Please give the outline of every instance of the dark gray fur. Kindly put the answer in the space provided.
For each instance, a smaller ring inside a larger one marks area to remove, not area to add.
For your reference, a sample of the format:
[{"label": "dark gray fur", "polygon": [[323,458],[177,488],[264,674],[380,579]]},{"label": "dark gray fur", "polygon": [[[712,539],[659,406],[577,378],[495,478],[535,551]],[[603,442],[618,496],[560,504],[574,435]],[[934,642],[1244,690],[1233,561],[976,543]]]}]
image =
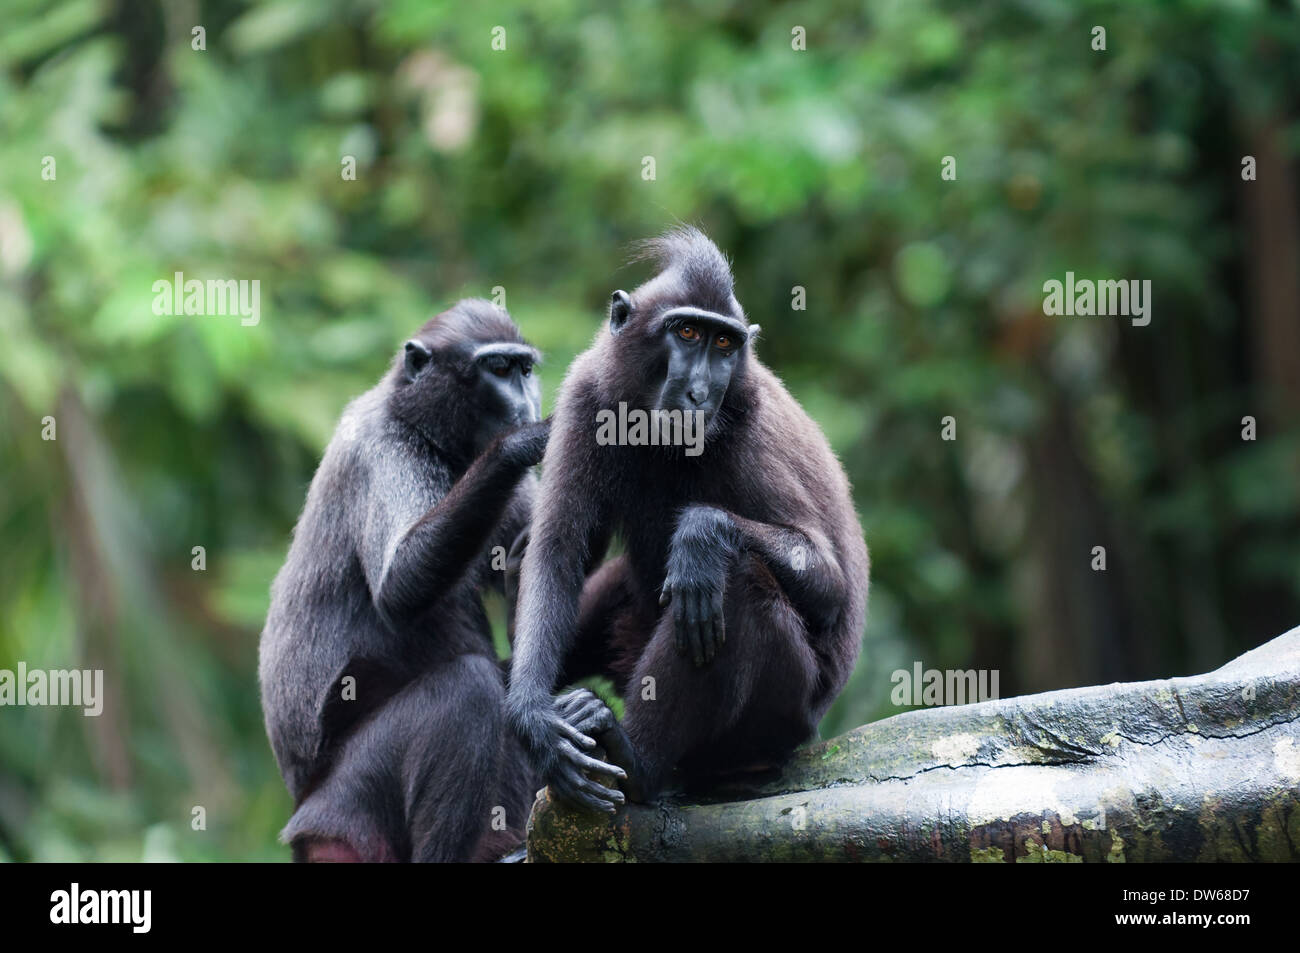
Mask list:
[{"label": "dark gray fur", "polygon": [[[348,405],[313,480],[285,564],[273,583],[271,604],[261,642],[259,673],[267,732],[296,809],[282,836],[301,858],[368,860],[464,860],[502,854],[520,840],[534,782],[501,716],[504,681],[480,595],[487,586],[502,587],[503,573],[489,566],[493,546],[508,547],[528,522],[537,481],[530,471],[546,445],[547,423],[521,425],[512,407],[484,406],[474,349],[496,342],[524,343],[509,315],[484,300],[465,300],[428,322],[397,357],[383,381]],[[493,807],[504,807],[507,831],[492,830]],[[344,678],[355,678],[355,700],[344,700]]]},{"label": "dark gray fur", "polygon": [[[846,477],[821,431],[754,353],[755,327],[729,350],[717,342],[745,319],[726,260],[707,236],[685,227],[643,246],[661,272],[635,290],[611,295],[610,326],[569,369],[558,400],[520,587],[518,632],[506,711],[543,777],[560,796],[598,810],[614,811],[624,796],[599,781],[626,773],[630,799],[652,799],[676,771],[683,783],[704,783],[727,772],[777,764],[810,735],[847,680],[858,656],[866,610],[869,561]],[[596,416],[622,402],[634,409],[705,406],[709,413],[704,454],[690,457],[679,447],[599,445]],[[610,676],[625,700],[624,736],[603,705],[581,691],[554,702],[553,691],[595,672]],[[673,339],[672,311],[686,306],[718,313],[724,320],[694,319],[695,337]],[[591,575],[617,534],[625,551]],[[586,753],[597,739],[608,759],[593,769]]]}]

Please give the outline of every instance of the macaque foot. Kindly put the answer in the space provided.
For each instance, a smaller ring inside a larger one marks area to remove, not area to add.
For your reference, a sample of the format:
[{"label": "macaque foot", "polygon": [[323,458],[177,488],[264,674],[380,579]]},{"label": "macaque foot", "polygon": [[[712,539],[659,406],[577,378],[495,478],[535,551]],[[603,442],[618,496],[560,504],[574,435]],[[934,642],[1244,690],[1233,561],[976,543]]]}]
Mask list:
[{"label": "macaque foot", "polygon": [[617,724],[615,716],[603,700],[591,690],[583,688],[571,691],[559,697],[556,701],[558,712],[567,723],[581,733],[593,738]]},{"label": "macaque foot", "polygon": [[606,703],[589,689],[577,689],[556,700],[561,716],[576,729],[596,740],[603,752],[600,759],[621,769],[627,774],[620,785],[627,798],[638,803],[646,803],[645,788],[641,781],[634,749],[627,735]]}]

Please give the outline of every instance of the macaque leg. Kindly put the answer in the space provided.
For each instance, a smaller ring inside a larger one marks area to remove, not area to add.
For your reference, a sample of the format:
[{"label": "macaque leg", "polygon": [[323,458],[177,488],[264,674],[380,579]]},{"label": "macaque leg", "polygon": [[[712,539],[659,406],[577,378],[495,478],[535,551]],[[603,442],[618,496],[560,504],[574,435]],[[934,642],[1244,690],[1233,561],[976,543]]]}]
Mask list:
[{"label": "macaque leg", "polygon": [[[617,631],[633,613],[632,608],[636,601],[630,564],[624,555],[606,562],[587,579],[581,595],[577,627],[573,646],[565,660],[559,685],[568,685],[591,675],[606,675],[618,682],[624,680],[632,664],[620,658],[624,641]],[[620,680],[620,667],[625,677]]]},{"label": "macaque leg", "polygon": [[628,771],[641,800],[654,799],[675,767],[689,761],[694,774],[716,774],[743,767],[758,757],[782,757],[813,734],[817,719],[812,709],[818,675],[817,661],[808,643],[804,625],[761,560],[752,554],[741,554],[733,567],[724,595],[725,640],[712,662],[702,668],[676,650],[671,613],[663,612],[626,688],[624,725],[632,765],[622,762],[617,738],[599,738],[613,762]]},{"label": "macaque leg", "polygon": [[302,803],[281,836],[294,844],[296,858],[311,860],[411,861],[423,862],[481,860],[480,845],[497,834],[494,825],[513,833],[513,842],[521,841],[528,808],[526,784],[510,782],[509,771],[526,772],[522,756],[507,764],[508,743],[502,708],[504,689],[497,663],[485,656],[463,655],[420,676],[358,726],[336,755],[331,773]]}]

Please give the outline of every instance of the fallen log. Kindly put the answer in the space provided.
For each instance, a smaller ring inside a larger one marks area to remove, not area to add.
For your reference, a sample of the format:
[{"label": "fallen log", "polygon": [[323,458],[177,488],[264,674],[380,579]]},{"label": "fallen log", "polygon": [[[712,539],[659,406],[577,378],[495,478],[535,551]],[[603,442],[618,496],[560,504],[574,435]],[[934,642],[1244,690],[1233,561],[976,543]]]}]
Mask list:
[{"label": "fallen log", "polygon": [[609,817],[559,803],[541,790],[529,820],[528,857],[530,862],[797,861],[1103,862],[1300,860],[1300,627],[1205,675],[1073,689],[967,705],[905,712],[801,749],[776,773],[730,781],[703,796],[669,797],[652,806],[632,805]]}]

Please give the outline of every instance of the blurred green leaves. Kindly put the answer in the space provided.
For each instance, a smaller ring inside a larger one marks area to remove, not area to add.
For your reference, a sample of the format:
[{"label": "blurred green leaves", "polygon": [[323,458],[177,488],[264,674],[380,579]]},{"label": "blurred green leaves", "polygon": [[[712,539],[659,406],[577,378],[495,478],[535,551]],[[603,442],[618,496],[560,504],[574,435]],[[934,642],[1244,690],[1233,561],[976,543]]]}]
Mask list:
[{"label": "blurred green leaves", "polygon": [[[610,290],[636,285],[645,268],[624,266],[629,244],[677,221],[699,222],[734,259],[739,300],[764,330],[757,349],[825,430],[848,469],[874,561],[863,662],[822,729],[828,734],[888,713],[889,673],[894,667],[1000,665],[1004,693],[1072,680],[1188,670],[1188,617],[1197,619],[1197,652],[1235,656],[1300,608],[1300,444],[1295,417],[1270,405],[1251,354],[1268,345],[1244,276],[1258,248],[1239,215],[1239,163],[1257,123],[1280,122],[1294,176],[1300,28],[1294,16],[1255,4],[961,3],[956,0],[638,3],[363,0],[168,3],[7,0],[0,44],[0,478],[0,667],[104,664],[121,687],[117,722],[93,729],[63,711],[0,711],[0,853],[19,858],[280,858],[273,837],[290,810],[264,738],[255,686],[256,639],[269,587],[317,460],[345,403],[375,382],[410,329],[457,297],[505,288],[512,313],[547,356],[542,372],[548,408],[569,361],[599,332]],[[1147,606],[1143,632],[1093,638],[1083,607],[1061,602],[1089,548],[1055,518],[1095,503],[1116,528],[1126,568],[1107,578],[1107,600]],[[1157,310],[1148,334],[1109,319],[1045,319],[1040,285],[1066,272],[1152,279]],[[154,315],[151,285],[175,274],[260,281],[262,318]],[[94,456],[113,492],[89,493],[79,467]],[[1258,443],[1239,440],[1242,414],[1261,418]],[[1092,23],[1108,25],[1108,53],[1088,49]],[[192,805],[209,806],[209,831],[190,830]],[[59,442],[39,440],[44,416],[59,418]],[[190,570],[191,546],[207,548],[208,570]],[[946,415],[957,419],[956,443],[937,438]],[[940,179],[943,156],[956,157],[957,180]],[[807,311],[791,311],[793,286],[806,289]],[[206,28],[206,52],[191,49],[193,26]],[[807,50],[791,49],[792,27],[806,29]],[[99,752],[120,745],[121,775]],[[1075,641],[1088,669],[1057,649]],[[641,179],[643,157],[656,159],[656,180]],[[40,176],[45,155],[58,162],[54,181]]]}]

